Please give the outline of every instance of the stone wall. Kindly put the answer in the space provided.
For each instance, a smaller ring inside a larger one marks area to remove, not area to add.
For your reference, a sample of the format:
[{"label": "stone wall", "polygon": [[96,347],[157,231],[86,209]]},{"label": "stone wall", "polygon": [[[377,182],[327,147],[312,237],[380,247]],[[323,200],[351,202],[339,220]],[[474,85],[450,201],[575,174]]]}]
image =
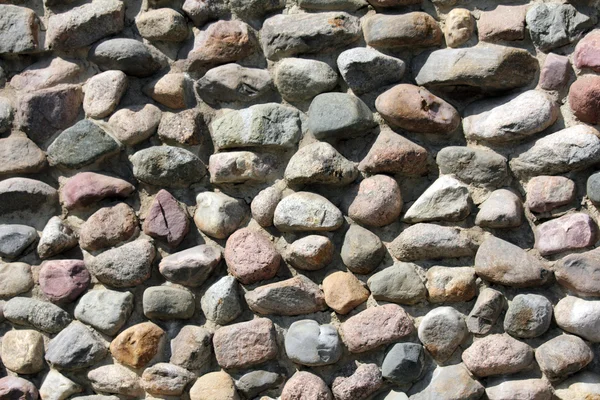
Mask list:
[{"label": "stone wall", "polygon": [[377,0],[0,0],[0,399],[133,399],[432,400],[580,400],[600,397],[600,250],[596,250],[600,197],[600,134],[594,126],[600,122],[600,3],[596,1]]}]

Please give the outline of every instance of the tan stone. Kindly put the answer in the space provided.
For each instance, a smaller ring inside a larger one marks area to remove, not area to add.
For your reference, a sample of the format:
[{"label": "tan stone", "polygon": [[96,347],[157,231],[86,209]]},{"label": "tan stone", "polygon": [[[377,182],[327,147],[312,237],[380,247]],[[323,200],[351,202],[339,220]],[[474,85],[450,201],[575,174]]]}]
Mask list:
[{"label": "tan stone", "polygon": [[111,342],[110,349],[112,355],[117,361],[135,368],[139,368],[143,367],[154,358],[158,351],[165,333],[160,327],[151,322],[145,322],[133,326],[125,330],[120,334]]},{"label": "tan stone", "polygon": [[426,286],[428,291],[428,298],[431,303],[470,301],[476,294],[476,277],[474,268],[468,267],[444,267],[437,266],[429,268],[427,272],[427,282]]},{"label": "tan stone", "polygon": [[223,371],[216,372],[213,372],[203,375],[196,380],[190,391],[190,400],[239,400],[239,397],[235,388],[234,382],[230,375]]},{"label": "tan stone", "polygon": [[120,203],[114,206],[102,208],[89,217],[87,221],[82,226],[79,233],[80,239],[80,246],[87,251],[93,251],[111,247],[129,239],[136,231],[138,227],[138,221],[134,211],[131,207],[124,203]]},{"label": "tan stone", "polygon": [[172,73],[164,76],[157,81],[145,88],[146,93],[156,101],[161,104],[173,109],[179,109],[186,108],[186,93],[187,79],[185,75],[181,73]]},{"label": "tan stone", "polygon": [[30,374],[40,372],[44,367],[44,346],[42,334],[34,330],[13,330],[5,333],[2,339],[2,348],[1,350],[2,362],[7,369],[20,374]]},{"label": "tan stone", "polygon": [[370,293],[352,273],[339,271],[330,275],[323,280],[323,290],[325,294],[325,300],[328,306],[335,310],[338,314],[346,314],[359,305],[365,302],[368,298]]},{"label": "tan stone", "polygon": [[472,35],[475,27],[475,21],[469,10],[462,8],[455,8],[449,12],[446,20],[444,32],[446,43],[449,47],[458,47],[468,41]]}]

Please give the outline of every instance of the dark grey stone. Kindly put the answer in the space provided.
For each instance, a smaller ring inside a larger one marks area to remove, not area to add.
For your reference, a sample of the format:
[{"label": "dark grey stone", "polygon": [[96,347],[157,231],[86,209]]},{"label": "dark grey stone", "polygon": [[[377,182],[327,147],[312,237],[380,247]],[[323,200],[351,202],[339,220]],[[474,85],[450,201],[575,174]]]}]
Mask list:
[{"label": "dark grey stone", "polygon": [[78,322],[74,322],[62,331],[48,343],[48,345],[45,356],[46,361],[54,368],[61,370],[77,370],[89,367],[97,363],[105,357],[107,353],[107,349],[100,335],[92,329]]},{"label": "dark grey stone", "polygon": [[403,304],[415,304],[425,299],[427,292],[425,285],[419,276],[416,270],[417,266],[411,263],[398,262],[391,266],[386,268],[381,271],[374,274],[370,277],[367,283],[374,299],[377,300],[393,302]]},{"label": "dark grey stone", "polygon": [[308,128],[317,139],[326,139],[339,136],[346,137],[366,133],[376,125],[371,111],[365,103],[357,97],[346,93],[330,93],[324,93],[317,96],[312,101],[308,111]]},{"label": "dark grey stone", "polygon": [[3,311],[5,318],[14,324],[34,327],[35,329],[50,333],[58,333],[68,325],[71,321],[69,314],[54,304],[30,298],[20,297],[15,297],[5,303]]},{"label": "dark grey stone", "polygon": [[261,393],[278,385],[283,381],[283,377],[278,373],[262,370],[248,372],[235,381],[235,385],[239,393],[246,399],[253,399]]},{"label": "dark grey stone", "polygon": [[595,204],[600,204],[600,172],[596,172],[588,177],[586,188],[588,198]]},{"label": "dark grey stone", "polygon": [[420,378],[423,372],[425,364],[425,360],[423,346],[415,343],[397,343],[387,352],[382,365],[382,376],[387,379],[398,385],[408,384],[414,382]]},{"label": "dark grey stone", "polygon": [[15,225],[0,225],[0,256],[13,259],[16,258],[24,252],[30,245],[36,241],[38,237],[37,232],[34,228],[24,225],[13,224]]},{"label": "dark grey stone", "polygon": [[515,296],[510,304],[504,320],[504,330],[511,335],[520,338],[531,338],[539,336],[546,332],[550,325],[552,317],[552,304],[546,297],[534,294],[520,294]]},{"label": "dark grey stone", "polygon": [[206,168],[198,157],[190,151],[181,148],[169,146],[154,146],[139,151],[132,155],[130,159],[133,165],[133,174],[140,181],[153,185],[165,187],[186,187],[193,183],[200,181],[207,173]]},{"label": "dark grey stone", "polygon": [[584,30],[593,26],[594,22],[590,17],[577,11],[577,9],[570,4],[546,3],[539,3],[530,8],[527,13],[526,18],[527,26],[532,40],[539,49],[545,52],[552,49],[566,45],[576,40],[582,35]]},{"label": "dark grey stone", "polygon": [[343,78],[354,93],[359,94],[366,93],[374,90],[386,85],[401,81],[405,71],[406,67],[405,63],[400,59],[386,55],[374,49],[361,47],[347,50],[341,53],[337,60],[338,67]]},{"label": "dark grey stone", "polygon": [[105,40],[92,48],[88,56],[89,60],[97,64],[102,71],[111,70],[119,70],[124,72],[129,75],[140,77],[147,77],[152,75],[161,68],[161,64],[153,55],[145,44],[137,40],[122,38]]},{"label": "dark grey stone", "polygon": [[437,155],[436,161],[440,168],[440,172],[444,174],[453,174],[463,182],[486,186],[499,187],[508,180],[507,159],[494,151],[488,150],[477,149],[461,146],[448,146],[440,150]]},{"label": "dark grey stone", "polygon": [[351,225],[345,236],[341,251],[341,257],[344,264],[353,272],[361,274],[367,274],[374,270],[381,262],[385,254],[385,249],[379,237],[370,231],[358,225]]}]

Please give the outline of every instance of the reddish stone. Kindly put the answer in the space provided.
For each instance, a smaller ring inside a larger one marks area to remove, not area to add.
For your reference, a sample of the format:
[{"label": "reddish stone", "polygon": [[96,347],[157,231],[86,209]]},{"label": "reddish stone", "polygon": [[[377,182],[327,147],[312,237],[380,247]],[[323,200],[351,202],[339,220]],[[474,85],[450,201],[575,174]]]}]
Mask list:
[{"label": "reddish stone", "polygon": [[242,284],[251,284],[263,280],[273,278],[279,268],[281,257],[270,240],[265,235],[247,228],[244,228],[237,231],[229,237],[226,243],[224,256],[230,273],[239,280]]},{"label": "reddish stone", "polygon": [[357,353],[368,351],[376,348],[382,345],[394,342],[410,334],[414,331],[413,321],[403,308],[395,304],[386,304],[386,305],[368,308],[345,321],[341,326],[341,331],[344,341],[350,352]]},{"label": "reddish stone", "polygon": [[36,400],[40,397],[37,389],[31,382],[19,377],[7,376],[0,379],[0,399],[32,400]]},{"label": "reddish stone", "polygon": [[600,72],[600,30],[594,30],[586,35],[577,45],[573,54],[574,65],[579,69],[590,68],[596,72]]},{"label": "reddish stone", "polygon": [[330,390],[325,382],[318,376],[306,371],[298,371],[286,382],[281,395],[281,400],[332,400],[333,398]]},{"label": "reddish stone", "polygon": [[568,204],[574,200],[576,192],[575,183],[571,180],[565,177],[559,176],[538,176],[533,178],[528,182],[526,190],[527,196],[526,206],[531,210],[535,212],[542,212],[549,211],[560,206]]},{"label": "reddish stone", "polygon": [[583,248],[593,245],[596,240],[598,228],[595,222],[589,215],[581,213],[574,213],[544,223],[538,226],[535,233],[536,238],[535,247],[543,255],[548,255],[562,252],[567,250],[571,250]]},{"label": "reddish stone", "polygon": [[383,384],[382,375],[377,364],[361,364],[354,373],[354,374],[347,378],[341,377],[336,378],[331,386],[336,400],[347,400],[364,399],[368,398],[378,390]]},{"label": "reddish stone", "polygon": [[360,183],[357,194],[348,209],[348,216],[357,222],[366,225],[379,227],[387,225],[397,220],[401,212],[403,204],[399,184],[392,178],[385,175],[377,175],[365,179]]},{"label": "reddish stone", "polygon": [[497,6],[494,10],[481,13],[477,26],[480,40],[489,42],[506,40],[509,41],[522,40],[525,36],[525,18],[527,10],[527,6]]},{"label": "reddish stone", "polygon": [[60,191],[60,198],[65,207],[69,209],[91,205],[105,198],[124,198],[130,195],[135,190],[134,186],[125,180],[91,172],[82,172],[68,179]]},{"label": "reddish stone", "polygon": [[557,55],[551,52],[546,58],[545,62],[540,74],[540,88],[547,90],[559,90],[565,85],[569,78],[570,74],[570,65],[568,57]]},{"label": "reddish stone", "polygon": [[86,268],[83,260],[52,260],[43,262],[39,275],[39,281],[40,287],[45,295],[53,302],[71,302],[86,290],[90,282],[90,274]]},{"label": "reddish stone", "polygon": [[581,121],[586,123],[595,124],[600,123],[600,76],[593,76],[589,75],[578,78],[571,86],[568,94],[569,103],[574,115]]},{"label": "reddish stone", "polygon": [[79,233],[80,239],[80,245],[84,250],[91,251],[99,250],[114,246],[131,238],[137,229],[137,218],[133,209],[125,203],[120,203],[114,206],[102,208],[89,217],[87,221],[82,225]]},{"label": "reddish stone", "polygon": [[251,321],[239,323],[223,327],[216,331],[213,338],[213,342],[215,354],[218,364],[223,368],[244,368],[260,364],[269,360],[273,359],[277,356],[278,350],[274,326],[271,320],[264,318],[259,318]]},{"label": "reddish stone", "polygon": [[146,219],[143,224],[143,232],[150,236],[167,242],[169,246],[173,248],[179,245],[189,231],[189,220],[187,212],[181,207],[177,201],[168,191],[161,189],[157,194],[151,206]]},{"label": "reddish stone", "polygon": [[530,365],[534,358],[533,351],[531,347],[525,343],[517,340],[505,334],[496,334],[487,336],[474,342],[468,349],[463,352],[462,359],[466,367],[477,377],[484,377],[494,375],[517,373]]}]

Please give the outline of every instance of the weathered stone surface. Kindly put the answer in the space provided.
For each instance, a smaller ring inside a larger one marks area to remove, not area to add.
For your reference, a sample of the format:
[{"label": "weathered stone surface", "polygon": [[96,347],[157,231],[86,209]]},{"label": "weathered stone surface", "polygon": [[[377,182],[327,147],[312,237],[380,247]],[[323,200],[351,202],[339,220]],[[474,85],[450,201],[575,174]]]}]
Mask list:
[{"label": "weathered stone surface", "polygon": [[459,345],[467,338],[468,332],[464,316],[451,307],[437,307],[426,314],[421,321],[418,330],[418,335],[419,339],[430,354],[439,362],[443,362],[450,358]]},{"label": "weathered stone surface", "polygon": [[112,364],[99,367],[90,371],[87,376],[94,390],[104,393],[111,393],[129,396],[143,396],[143,390],[140,385],[139,378],[135,372],[124,366],[117,364]]},{"label": "weathered stone surface", "polygon": [[403,230],[401,234],[390,244],[390,253],[401,261],[408,261],[427,259],[454,258],[475,255],[481,238],[481,233],[478,231],[425,223],[421,223],[409,227]]},{"label": "weathered stone surface", "polygon": [[597,52],[600,47],[600,30],[593,30],[584,37],[577,45],[573,54],[573,61],[575,66],[580,69],[588,68],[598,72],[600,69],[600,60],[598,57]]},{"label": "weathered stone surface", "polygon": [[188,384],[195,379],[195,375],[185,369],[172,364],[164,363],[158,363],[147,369],[143,372],[140,382],[141,387],[147,392],[153,395],[181,395]]},{"label": "weathered stone surface", "polygon": [[209,170],[211,183],[219,184],[222,183],[242,183],[248,181],[262,182],[267,180],[272,176],[277,165],[277,160],[274,155],[266,153],[257,153],[246,151],[217,153],[210,156],[209,161]]},{"label": "weathered stone surface", "polygon": [[245,398],[255,398],[262,393],[270,389],[280,386],[283,380],[283,376],[277,373],[264,370],[256,370],[247,373],[240,377],[235,383],[236,388],[241,395]]},{"label": "weathered stone surface", "polygon": [[275,210],[274,217],[274,225],[280,230],[285,232],[290,231],[330,231],[338,229],[342,224],[343,220],[341,211],[325,198],[317,194],[308,192],[297,192],[282,199],[278,204]]},{"label": "weathered stone surface", "polygon": [[272,92],[273,88],[273,81],[268,71],[262,69],[241,67],[239,64],[231,63],[211,69],[200,79],[195,83],[195,89],[199,96],[205,101],[209,103],[228,102],[249,102],[260,98]]},{"label": "weathered stone surface", "polygon": [[579,400],[583,400],[591,398],[600,394],[600,384],[598,384],[598,375],[592,372],[587,371],[576,375],[557,386],[554,394],[561,400],[569,400],[574,399]]},{"label": "weathered stone surface", "polygon": [[45,356],[46,361],[54,368],[61,370],[77,370],[87,368],[101,361],[107,355],[107,348],[101,336],[94,330],[78,322],[73,322],[52,339],[48,344]]},{"label": "weathered stone surface", "polygon": [[558,253],[569,250],[581,249],[593,245],[596,241],[598,233],[598,227],[595,222],[589,215],[581,213],[575,213],[566,215],[556,219],[538,225],[535,230],[536,237],[535,248],[539,250],[541,255],[548,255]]},{"label": "weathered stone surface", "polygon": [[200,27],[209,21],[217,19],[225,15],[227,10],[227,4],[217,0],[186,0],[181,8],[190,19],[191,19],[195,26]]},{"label": "weathered stone surface", "polygon": [[486,388],[486,394],[489,400],[510,400],[515,399],[538,400],[548,400],[552,399],[552,388],[546,380],[540,379],[518,379],[511,380],[499,378],[501,379],[491,381],[498,384],[488,385]]},{"label": "weathered stone surface", "polygon": [[193,294],[187,290],[174,287],[164,286],[155,286],[145,289],[143,296],[143,308],[144,314],[147,318],[163,320],[184,319],[189,319],[194,315],[195,307],[195,302]]},{"label": "weathered stone surface", "polygon": [[306,400],[310,399],[319,400],[332,400],[333,398],[331,391],[325,382],[318,376],[306,371],[298,371],[286,382],[281,395],[281,400]]},{"label": "weathered stone surface", "polygon": [[68,50],[87,46],[107,36],[120,32],[124,26],[125,6],[123,2],[116,0],[96,0],[91,3],[76,7],[64,13],[51,15],[48,21],[46,37],[46,43],[49,48],[61,50]]},{"label": "weathered stone surface", "polygon": [[388,304],[380,306],[371,307],[347,319],[341,326],[341,331],[344,342],[350,352],[355,353],[365,352],[386,344],[394,342],[410,334],[414,331],[414,326],[411,317],[405,312],[403,308],[395,304]]},{"label": "weathered stone surface", "polygon": [[309,100],[321,93],[331,90],[337,85],[338,77],[337,73],[327,64],[321,61],[289,57],[284,59],[278,63],[274,78],[276,86],[283,98],[289,101],[300,101]]},{"label": "weathered stone surface", "polygon": [[274,103],[266,103],[252,106],[238,111],[231,111],[212,123],[211,134],[216,151],[232,148],[248,147],[293,148],[302,135],[298,110]]},{"label": "weathered stone surface", "polygon": [[427,280],[426,286],[428,293],[428,300],[433,303],[440,303],[469,301],[475,296],[477,292],[475,270],[470,267],[445,267],[435,266],[428,269],[426,276]]},{"label": "weathered stone surface", "polygon": [[78,238],[71,228],[66,224],[57,216],[50,219],[44,228],[37,246],[37,250],[38,256],[42,259],[48,258],[57,255],[74,247],[78,244]]},{"label": "weathered stone surface", "polygon": [[360,23],[357,17],[352,16],[344,12],[325,12],[312,14],[276,15],[265,20],[261,33],[261,44],[266,57],[273,60],[305,53],[325,52],[343,47],[357,41],[360,35]]},{"label": "weathered stone surface", "polygon": [[57,56],[49,60],[45,59],[34,63],[15,76],[10,80],[10,86],[19,91],[30,92],[51,87],[62,84],[78,84],[84,81],[87,74],[81,62],[74,59],[64,58]]},{"label": "weathered stone surface", "polygon": [[38,146],[26,137],[22,136],[12,136],[0,140],[0,176],[4,175],[36,173],[42,170],[46,165],[46,156]]},{"label": "weathered stone surface", "polygon": [[209,245],[199,245],[167,256],[162,259],[159,264],[159,272],[168,280],[175,283],[191,287],[197,287],[202,285],[213,272],[220,263],[222,258],[221,252],[217,247]]},{"label": "weathered stone surface", "polygon": [[325,142],[316,142],[300,148],[292,157],[289,161],[285,171],[284,177],[288,183],[293,185],[312,184],[345,185],[354,181],[358,176],[358,171],[355,164],[344,157],[331,145]]},{"label": "weathered stone surface", "polygon": [[300,7],[308,10],[321,11],[337,10],[348,11],[355,11],[363,7],[368,6],[366,0],[300,0],[299,5]]},{"label": "weathered stone surface", "polygon": [[111,290],[91,290],[82,296],[77,305],[74,312],[75,318],[82,322],[92,326],[99,331],[107,335],[112,336],[116,334],[125,323],[133,310],[134,295],[129,292],[119,292]]},{"label": "weathered stone surface", "polygon": [[264,280],[273,278],[278,271],[281,257],[270,240],[265,236],[257,231],[254,231],[248,228],[243,228],[231,235],[227,241],[224,254],[228,269],[234,277],[244,284],[249,284]]},{"label": "weathered stone surface", "polygon": [[207,373],[206,374],[197,379],[190,391],[190,400],[239,400],[240,398],[236,390],[234,382],[230,375],[223,371]]},{"label": "weathered stone surface", "polygon": [[515,97],[508,101],[504,98],[497,100],[490,100],[474,103],[465,112],[468,116],[463,119],[463,130],[467,139],[485,141],[496,143],[510,142],[528,137],[542,131],[552,125],[557,119],[559,112],[559,106],[543,91],[529,90]]},{"label": "weathered stone surface", "polygon": [[63,131],[52,143],[47,150],[48,161],[50,165],[70,169],[78,169],[102,160],[119,152],[121,148],[119,144],[109,135],[105,129],[90,120],[82,120],[71,127]]},{"label": "weathered stone surface", "polygon": [[138,229],[138,222],[134,211],[130,206],[125,203],[119,203],[110,207],[103,207],[90,216],[87,220],[81,227],[79,234],[79,242],[81,247],[88,251],[95,251],[108,248],[130,239]]},{"label": "weathered stone surface", "polygon": [[219,328],[215,333],[213,339],[215,354],[218,364],[223,368],[244,368],[260,364],[266,361],[273,359],[277,355],[278,349],[275,335],[274,326],[271,320],[264,318],[260,318],[247,322],[243,322]]},{"label": "weathered stone surface", "polygon": [[496,45],[480,45],[475,47],[456,49],[441,49],[418,58],[415,62],[415,80],[418,85],[434,87],[462,86],[471,87],[484,91],[493,91],[506,90],[526,86],[533,78],[537,69],[537,61],[526,50]]},{"label": "weathered stone surface", "polygon": [[197,207],[194,216],[194,220],[198,229],[210,236],[220,239],[225,239],[239,227],[247,215],[247,208],[243,202],[220,192],[202,192],[196,196]]},{"label": "weathered stone surface", "polygon": [[593,360],[593,353],[589,346],[579,337],[571,335],[561,335],[546,342],[537,348],[535,352],[535,358],[545,376],[551,380],[558,380],[577,372],[582,369]]},{"label": "weathered stone surface", "polygon": [[201,302],[202,310],[207,319],[221,325],[225,325],[234,320],[242,313],[242,306],[239,295],[239,291],[237,282],[235,278],[231,276],[225,276],[209,287],[202,297]]},{"label": "weathered stone surface", "polygon": [[392,346],[385,356],[381,368],[383,377],[397,385],[412,383],[419,379],[424,371],[425,363],[425,354],[421,345],[416,343],[397,343]]},{"label": "weathered stone surface", "polygon": [[486,288],[480,292],[474,305],[466,320],[466,322],[468,329],[471,333],[483,335],[489,332],[496,322],[503,310],[505,305],[505,299],[501,292],[490,288]]},{"label": "weathered stone surface", "polygon": [[489,197],[481,204],[475,220],[476,225],[484,227],[495,228],[506,228],[517,227],[521,225],[523,221],[523,205],[520,198],[513,192],[507,189],[498,189],[491,193]]},{"label": "weathered stone surface", "polygon": [[133,154],[130,158],[133,165],[133,172],[135,177],[142,182],[157,186],[170,187],[186,187],[193,183],[200,181],[206,174],[206,168],[195,154],[182,148],[167,146],[154,146],[139,151]]},{"label": "weathered stone surface", "polygon": [[351,376],[347,377],[337,377],[332,384],[332,390],[335,399],[343,400],[366,399],[378,391],[383,384],[383,380],[377,364],[370,363],[372,364],[361,364]]},{"label": "weathered stone surface", "polygon": [[392,15],[376,14],[366,19],[363,23],[362,27],[366,42],[370,46],[377,48],[421,47],[427,47],[440,45],[443,37],[442,32],[434,18],[423,12],[414,12],[400,15]]},{"label": "weathered stone surface", "polygon": [[132,326],[119,334],[110,344],[110,351],[113,357],[121,363],[137,369],[146,366],[157,354],[165,333],[160,327],[151,322],[144,322]]},{"label": "weathered stone surface", "polygon": [[526,205],[531,211],[538,212],[545,212],[564,205],[568,204],[573,201],[576,193],[575,183],[570,179],[560,176],[535,176],[527,184],[526,190],[527,194],[527,200]]},{"label": "weathered stone surface", "polygon": [[600,342],[600,324],[599,320],[600,312],[600,301],[592,300],[586,300],[571,296],[567,296],[559,301],[555,306],[554,311],[555,319],[558,327],[567,332],[575,334],[582,337],[587,340],[593,342]]},{"label": "weathered stone surface", "polygon": [[149,77],[161,68],[161,64],[146,45],[140,41],[124,38],[116,38],[103,41],[93,47],[90,51],[88,58],[93,62],[99,66],[101,70],[118,70],[122,71],[128,75],[139,77]]},{"label": "weathered stone surface", "polygon": [[508,179],[507,168],[507,160],[501,155],[490,150],[479,149],[460,146],[448,146],[440,150],[437,155],[436,160],[442,174],[453,174],[462,181],[478,185],[497,187],[501,185]]},{"label": "weathered stone surface", "polygon": [[13,330],[5,333],[2,339],[2,347],[1,352],[3,365],[8,369],[14,372],[22,374],[34,374],[41,371],[44,367],[44,347],[43,336],[38,332],[34,330]]},{"label": "weathered stone surface", "polygon": [[0,256],[10,259],[16,259],[32,244],[38,239],[37,231],[32,227],[26,225],[14,224],[10,224],[8,225],[0,225]]},{"label": "weathered stone surface", "polygon": [[477,275],[491,282],[514,287],[529,287],[542,285],[546,282],[550,275],[543,262],[533,256],[517,246],[501,239],[491,236],[484,240],[477,251],[474,264]]},{"label": "weathered stone surface", "polygon": [[83,104],[84,111],[88,117],[95,118],[103,118],[111,114],[117,106],[126,90],[128,86],[127,76],[121,71],[106,71],[93,77],[86,82],[85,89],[85,94]]},{"label": "weathered stone surface", "polygon": [[319,286],[308,278],[302,275],[298,275],[293,278],[282,281],[260,286],[253,290],[246,292],[245,297],[246,302],[251,310],[256,313],[263,315],[301,315],[326,310],[326,298]]},{"label": "weathered stone surface", "polygon": [[64,400],[72,395],[83,391],[83,387],[77,384],[56,370],[51,369],[44,379],[39,391],[42,399],[55,400]]},{"label": "weathered stone surface", "polygon": [[187,212],[181,207],[177,201],[168,191],[161,189],[157,194],[149,210],[143,225],[143,231],[150,236],[167,242],[168,245],[173,248],[179,245],[189,230],[189,218]]},{"label": "weathered stone surface", "polygon": [[442,367],[438,366],[433,372],[431,380],[425,388],[410,397],[411,400],[426,400],[430,399],[449,400],[479,400],[484,393],[485,389],[483,385],[473,378],[463,364]]},{"label": "weathered stone surface", "polygon": [[586,28],[593,26],[593,20],[588,16],[577,11],[575,7],[569,4],[536,4],[528,10],[526,17],[527,27],[532,40],[540,50],[545,51],[566,45],[578,39]]},{"label": "weathered stone surface", "polygon": [[[351,94],[334,92],[319,94],[311,102],[308,112],[308,128],[317,139],[327,139],[335,137],[347,137],[365,133],[376,125],[371,111],[367,105],[359,98]],[[336,118],[331,118],[333,114]]]},{"label": "weathered stone surface", "polygon": [[282,197],[282,192],[278,187],[270,186],[260,191],[253,199],[250,206],[252,217],[258,224],[264,227],[268,227],[273,225],[273,220],[276,207]]},{"label": "weathered stone surface", "polygon": [[[169,108],[176,109],[182,109],[194,103],[193,96],[191,92],[191,82],[187,75],[182,73],[169,73],[156,80],[151,82],[143,88],[143,92],[157,102]],[[185,121],[177,121],[178,114],[165,114],[170,116],[173,123],[179,122],[184,125]],[[194,111],[181,115],[194,115]],[[161,134],[159,129],[159,136],[166,136]]]},{"label": "weathered stone surface", "polygon": [[358,225],[351,225],[346,233],[340,254],[343,262],[347,266],[350,271],[360,274],[367,274],[376,269],[383,259],[385,255],[385,249],[379,237],[370,231]]},{"label": "weathered stone surface", "polygon": [[600,252],[596,250],[592,250],[584,253],[569,255],[561,259],[555,264],[554,271],[557,282],[568,289],[581,296],[591,296],[596,297],[600,296],[600,282],[596,279],[597,271],[600,266]]},{"label": "weathered stone surface", "polygon": [[57,303],[69,303],[73,301],[87,290],[91,277],[82,260],[53,260],[42,263],[39,273],[39,281],[40,287],[45,296],[51,301]]},{"label": "weathered stone surface", "polygon": [[424,284],[416,271],[416,265],[411,263],[397,262],[394,265],[372,275],[367,282],[369,288],[374,299],[402,304],[414,304],[424,300],[427,292]]},{"label": "weathered stone surface", "polygon": [[[540,88],[547,90],[558,90],[562,89],[570,77],[571,73],[571,66],[568,57],[550,53],[546,58],[540,73]],[[577,53],[575,53],[575,60],[577,60]]]},{"label": "weathered stone surface", "polygon": [[189,325],[185,325],[179,332],[175,338],[171,340],[171,354],[170,363],[190,370],[198,370],[202,368],[210,362],[212,358],[212,334],[203,327]]},{"label": "weathered stone surface", "polygon": [[0,264],[0,297],[7,298],[11,298],[19,294],[27,292],[33,287],[34,283],[30,265],[20,262],[13,263],[4,263]]},{"label": "weathered stone surface", "polygon": [[57,333],[64,329],[71,321],[69,314],[54,304],[30,298],[22,297],[14,297],[4,304],[3,311],[4,317],[9,321],[17,325],[29,326],[41,331],[51,333]]},{"label": "weathered stone surface", "polygon": [[552,305],[546,297],[534,294],[520,294],[514,297],[508,308],[504,321],[504,330],[512,336],[520,338],[530,338],[539,336],[546,332],[550,325],[552,317]]},{"label": "weathered stone surface", "polygon": [[372,48],[367,48],[359,47],[344,51],[338,56],[337,63],[338,68],[344,80],[353,91],[357,94],[367,93],[383,86],[400,81],[404,74],[406,67],[404,62],[397,58],[386,55]]},{"label": "weathered stone surface", "polygon": [[600,120],[600,114],[597,110],[600,103],[600,78],[593,75],[586,75],[576,80],[571,86],[569,90],[569,104],[574,115],[582,122],[593,124],[597,124]]},{"label": "weathered stone surface", "polygon": [[92,172],[81,172],[68,179],[62,187],[60,191],[60,198],[65,207],[71,209],[88,206],[96,203],[106,198],[125,198],[132,194],[135,188],[132,184],[122,179]]},{"label": "weathered stone surface", "polygon": [[576,125],[548,135],[536,141],[532,147],[515,158],[512,158],[509,164],[512,171],[519,176],[531,176],[544,174],[553,175],[587,167],[597,163],[600,159],[600,133],[595,129],[586,125]]},{"label": "weathered stone surface", "polygon": [[140,239],[106,251],[89,261],[85,261],[87,266],[95,277],[101,282],[108,285],[119,288],[136,286],[150,278],[152,263],[156,255],[156,251],[152,243],[145,239]]},{"label": "weathered stone surface", "polygon": [[470,39],[475,29],[476,22],[469,10],[462,8],[454,8],[448,14],[445,23],[444,32],[445,40],[448,47],[459,47]]},{"label": "weathered stone surface", "polygon": [[365,157],[358,166],[359,170],[370,173],[387,173],[412,176],[424,175],[427,171],[427,163],[428,153],[426,149],[399,135],[389,129],[383,129],[378,136],[375,142]]},{"label": "weathered stone surface", "polygon": [[533,351],[530,346],[507,335],[497,334],[493,334],[475,341],[470,347],[463,352],[462,359],[465,365],[475,376],[482,377],[503,374],[510,374],[518,372],[530,365],[534,358]]},{"label": "weathered stone surface", "polygon": [[294,362],[302,365],[311,366],[318,366],[332,364],[336,363],[340,358],[342,354],[342,347],[337,330],[334,326],[329,324],[321,325],[313,320],[307,319],[294,322],[290,326],[285,336],[285,348],[287,356]]},{"label": "weathered stone surface", "polygon": [[440,220],[445,221],[459,221],[464,219],[470,214],[470,199],[468,189],[465,185],[456,179],[449,175],[441,176],[430,186],[423,193],[404,214],[404,220],[410,222],[423,222]]},{"label": "weathered stone surface", "polygon": [[164,112],[162,115],[161,121],[158,127],[158,136],[164,143],[172,145],[186,145],[188,146],[200,144],[201,138],[208,135],[208,130],[202,113],[195,109],[188,109],[176,113]]},{"label": "weathered stone surface", "polygon": [[162,113],[159,108],[151,104],[147,104],[142,106],[133,106],[121,109],[115,112],[109,119],[109,125],[113,128],[112,131],[114,137],[124,144],[129,145],[134,145],[147,139],[155,133],[160,122]]},{"label": "weathered stone surface", "polygon": [[586,193],[589,199],[595,204],[600,204],[600,173],[594,173],[588,177],[586,188]]},{"label": "weathered stone surface", "polygon": [[499,5],[493,10],[481,13],[477,24],[477,28],[480,41],[492,42],[501,41],[513,41],[525,39],[525,16],[528,8],[524,6],[513,6]]},{"label": "weathered stone surface", "polygon": [[384,175],[376,175],[362,180],[358,187],[358,191],[348,209],[348,216],[359,223],[366,225],[379,227],[387,225],[396,221],[401,212],[403,204],[399,185],[394,179]]},{"label": "weathered stone surface", "polygon": [[316,235],[309,235],[293,242],[288,249],[286,257],[286,261],[291,264],[294,268],[302,270],[313,271],[321,269],[325,267],[332,262],[334,255],[335,249],[334,245],[330,239],[324,236]]},{"label": "weathered stone surface", "polygon": [[136,18],[135,24],[142,37],[151,41],[156,41],[179,42],[185,40],[188,35],[188,31],[187,22],[184,16],[178,12],[170,8],[162,8],[154,10],[150,10],[143,13]]},{"label": "weathered stone surface", "polygon": [[339,314],[347,314],[359,305],[365,302],[369,296],[369,292],[357,278],[351,272],[345,272],[339,271],[327,276],[323,281],[322,285],[326,304]]},{"label": "weathered stone surface", "polygon": [[34,51],[38,49],[39,20],[35,12],[27,8],[8,4],[4,4],[0,6],[0,33],[0,54],[11,54],[26,53]]},{"label": "weathered stone surface", "polygon": [[[11,128],[13,122],[14,116],[14,110],[12,104],[10,100],[4,97],[0,97],[0,132],[4,132]],[[3,143],[8,143],[5,139]]]},{"label": "weathered stone surface", "polygon": [[8,398],[12,398],[28,400],[37,400],[39,395],[37,388],[32,383],[25,379],[13,376],[6,376],[0,379],[0,396]]}]

